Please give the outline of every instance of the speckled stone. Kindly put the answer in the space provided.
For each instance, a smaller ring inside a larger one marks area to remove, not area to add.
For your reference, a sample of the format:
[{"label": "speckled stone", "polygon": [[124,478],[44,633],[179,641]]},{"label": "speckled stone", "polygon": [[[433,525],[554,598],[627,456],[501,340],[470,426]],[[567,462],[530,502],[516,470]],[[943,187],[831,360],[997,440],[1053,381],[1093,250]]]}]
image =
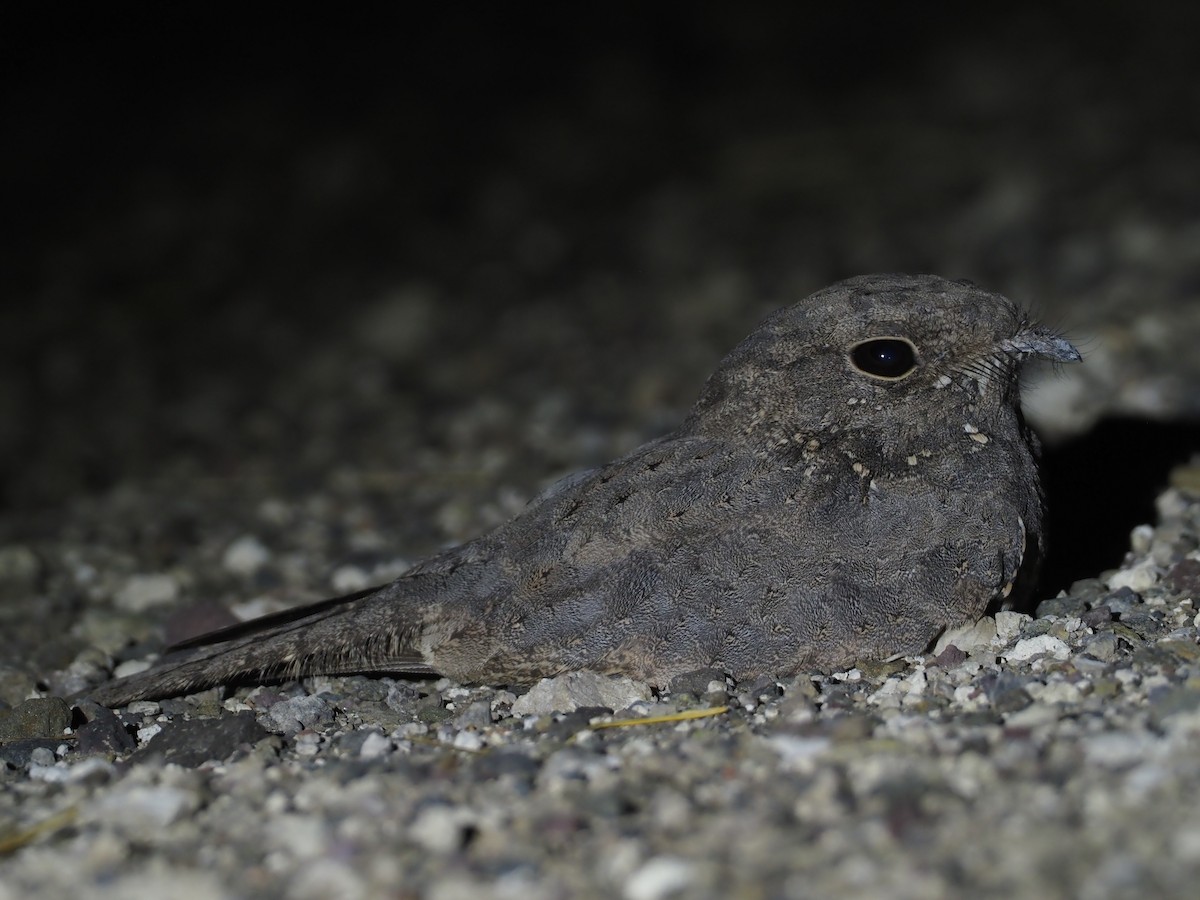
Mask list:
[{"label": "speckled stone", "polygon": [[43,698],[26,700],[9,710],[0,710],[0,742],[28,739],[61,737],[66,729],[72,724],[71,707],[60,697]]}]

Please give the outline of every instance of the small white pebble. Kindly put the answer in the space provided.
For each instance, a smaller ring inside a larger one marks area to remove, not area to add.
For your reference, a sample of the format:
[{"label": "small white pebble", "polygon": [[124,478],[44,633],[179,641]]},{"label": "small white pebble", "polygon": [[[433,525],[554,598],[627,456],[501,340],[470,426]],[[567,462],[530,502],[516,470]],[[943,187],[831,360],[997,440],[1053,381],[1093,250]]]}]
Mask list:
[{"label": "small white pebble", "polygon": [[1152,744],[1156,739],[1148,734],[1128,734],[1113,732],[1109,732],[1089,737],[1082,747],[1088,763],[1116,768],[1134,765],[1152,756]]},{"label": "small white pebble", "polygon": [[268,562],[271,556],[269,549],[254,535],[244,535],[231,543],[225,550],[222,557],[222,564],[227,570],[239,575],[246,576],[252,575]]},{"label": "small white pebble", "polygon": [[46,766],[32,763],[28,770],[28,776],[31,780],[49,783],[62,783],[70,780],[70,769],[64,766],[52,765]]},{"label": "small white pebble", "polygon": [[199,798],[193,791],[167,786],[139,786],[127,788],[122,786],[103,796],[85,812],[86,820],[118,825],[142,833],[164,828],[187,816],[199,806]]},{"label": "small white pebble", "polygon": [[265,521],[275,525],[287,524],[291,517],[291,511],[288,505],[278,498],[269,498],[261,502],[257,511],[259,517]]},{"label": "small white pebble", "polygon": [[989,616],[985,616],[978,621],[954,628],[948,629],[940,636],[933,650],[934,655],[940,655],[948,646],[952,645],[964,652],[968,653],[977,648],[989,648],[997,637],[997,627],[996,620]]},{"label": "small white pebble", "polygon": [[392,733],[392,737],[399,740],[406,740],[413,737],[427,734],[429,729],[427,724],[420,722],[410,722],[399,725]]},{"label": "small white pebble", "polygon": [[1018,635],[1025,623],[1032,621],[1032,617],[1030,616],[1010,611],[999,611],[994,618],[998,642],[1007,643]]},{"label": "small white pebble", "polygon": [[325,857],[304,861],[289,884],[286,895],[297,900],[328,900],[332,898],[356,898],[369,896],[362,878],[352,862]]},{"label": "small white pebble", "polygon": [[153,665],[149,660],[129,660],[119,664],[113,669],[113,678],[121,678],[137,674],[147,670]]},{"label": "small white pebble", "polygon": [[815,765],[815,759],[826,752],[833,742],[827,737],[803,737],[787,734],[776,734],[767,739],[779,755],[782,763],[786,768],[807,769]]},{"label": "small white pebble", "polygon": [[1149,559],[1128,569],[1119,570],[1109,577],[1107,584],[1110,590],[1117,590],[1123,587],[1127,587],[1135,593],[1141,593],[1154,586],[1159,580],[1160,572]]},{"label": "small white pebble", "polygon": [[331,576],[331,586],[336,593],[350,593],[364,589],[370,585],[370,579],[368,573],[358,566],[348,564],[336,568]]},{"label": "small white pebble", "polygon": [[1044,684],[1036,682],[1026,685],[1026,691],[1037,701],[1041,703],[1061,703],[1068,704],[1078,702],[1081,696],[1081,691],[1078,685],[1067,681],[1060,680]]},{"label": "small white pebble", "polygon": [[232,604],[229,609],[237,619],[243,621],[282,611],[288,607],[275,598],[267,596],[259,596],[241,603]]},{"label": "small white pebble", "polygon": [[319,751],[322,738],[320,734],[316,732],[308,730],[303,730],[296,734],[296,751],[299,756],[315,756]]},{"label": "small white pebble", "polygon": [[1141,554],[1148,553],[1152,547],[1154,535],[1154,527],[1148,524],[1141,524],[1132,529],[1130,536],[1130,546],[1134,553]]},{"label": "small white pebble", "polygon": [[955,703],[969,710],[981,708],[986,704],[986,693],[973,684],[966,684],[956,687],[953,696]]},{"label": "small white pebble", "polygon": [[89,757],[69,767],[67,780],[71,782],[78,782],[88,780],[94,776],[98,777],[102,775],[106,777],[116,774],[116,768],[113,763],[101,757]]},{"label": "small white pebble", "polygon": [[1005,720],[1006,727],[1015,728],[1038,728],[1054,724],[1060,719],[1060,712],[1056,707],[1049,705],[1036,703],[1008,715]]},{"label": "small white pebble", "polygon": [[392,740],[377,732],[372,732],[367,735],[359,749],[359,757],[365,759],[375,759],[383,756],[392,749]]},{"label": "small white pebble", "polygon": [[460,849],[465,830],[476,823],[474,813],[462,808],[444,805],[431,805],[424,808],[413,821],[408,830],[409,837],[429,852],[437,854],[448,854]]},{"label": "small white pebble", "polygon": [[477,751],[483,748],[484,744],[482,737],[477,732],[469,730],[463,730],[455,734],[451,745],[457,749],[471,751]]},{"label": "small white pebble", "polygon": [[1033,637],[1022,639],[1003,655],[1008,661],[1026,661],[1041,656],[1051,656],[1056,659],[1066,659],[1070,654],[1070,650],[1067,644],[1061,640],[1050,635],[1038,635]]},{"label": "small white pebble", "polygon": [[1171,841],[1173,857],[1183,862],[1194,864],[1200,861],[1200,827],[1184,827],[1177,831]]},{"label": "small white pebble", "polygon": [[627,900],[658,900],[683,893],[695,880],[695,864],[682,858],[662,856],[650,859],[633,873],[625,885],[623,893]]},{"label": "small white pebble", "polygon": [[168,604],[177,598],[179,591],[179,584],[171,575],[165,573],[133,574],[116,593],[114,600],[119,608],[132,612],[142,612],[156,606]]}]

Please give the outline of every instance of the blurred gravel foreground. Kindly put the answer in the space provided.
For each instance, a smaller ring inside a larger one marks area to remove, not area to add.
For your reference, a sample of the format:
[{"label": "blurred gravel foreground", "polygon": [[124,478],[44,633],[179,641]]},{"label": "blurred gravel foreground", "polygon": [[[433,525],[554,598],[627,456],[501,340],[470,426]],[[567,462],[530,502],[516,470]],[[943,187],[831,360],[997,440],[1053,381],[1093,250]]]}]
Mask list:
[{"label": "blurred gravel foreground", "polygon": [[[984,25],[959,15],[690,4],[608,5],[565,18],[511,8],[295,27],[212,15],[15,21],[5,29],[4,195],[15,235],[1,245],[6,302],[0,308],[0,900],[20,898],[688,898],[1193,897],[1200,874],[1200,302],[1200,18],[1178,4],[1078,5],[1008,7]],[[1052,550],[1037,602],[944,636],[928,655],[845,671],[735,684],[715,670],[692,673],[659,694],[636,682],[577,673],[529,687],[353,677],[218,690],[111,711],[62,699],[113,674],[133,673],[182,636],[394,578],[415,560],[502,522],[561,474],[608,460],[677,423],[715,362],[771,310],[842,277],[874,271],[928,272],[971,279],[1022,302],[1081,346],[1084,365],[1037,371],[1026,386],[1027,416],[1043,435]]]}]

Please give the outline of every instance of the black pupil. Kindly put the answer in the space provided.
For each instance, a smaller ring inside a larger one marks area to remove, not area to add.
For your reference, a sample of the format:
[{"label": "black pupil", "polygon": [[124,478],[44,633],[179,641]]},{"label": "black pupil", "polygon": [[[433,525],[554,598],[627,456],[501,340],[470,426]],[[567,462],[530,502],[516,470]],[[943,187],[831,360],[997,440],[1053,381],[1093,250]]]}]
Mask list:
[{"label": "black pupil", "polygon": [[880,377],[891,378],[900,377],[911,371],[915,364],[915,358],[912,346],[903,340],[882,338],[863,342],[854,348],[851,355],[855,366],[866,373]]}]

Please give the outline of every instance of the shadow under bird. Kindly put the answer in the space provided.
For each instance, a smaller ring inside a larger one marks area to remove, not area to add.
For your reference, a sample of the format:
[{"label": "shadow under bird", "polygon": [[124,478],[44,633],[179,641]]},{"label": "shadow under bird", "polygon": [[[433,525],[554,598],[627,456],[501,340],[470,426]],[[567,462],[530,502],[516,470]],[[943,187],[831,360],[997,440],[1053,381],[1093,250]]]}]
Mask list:
[{"label": "shadow under bird", "polygon": [[87,691],[92,700],[115,707],[137,699],[180,695],[223,683],[275,681],[312,674],[380,673],[448,676],[461,682],[519,684],[573,670],[620,673],[663,687],[680,673],[711,667],[740,678],[834,667],[925,650],[944,629],[973,621],[1019,582],[1027,590],[1042,550],[1043,503],[1036,466],[1037,442],[1019,414],[1019,368],[1030,356],[1071,363],[1081,357],[1066,339],[1028,320],[1015,303],[970,284],[931,276],[869,275],[837,283],[771,315],[721,362],[679,428],[606,465],[565,478],[531,502],[521,514],[487,534],[421,562],[388,585],[247,622],[185,642],[152,669]]}]

